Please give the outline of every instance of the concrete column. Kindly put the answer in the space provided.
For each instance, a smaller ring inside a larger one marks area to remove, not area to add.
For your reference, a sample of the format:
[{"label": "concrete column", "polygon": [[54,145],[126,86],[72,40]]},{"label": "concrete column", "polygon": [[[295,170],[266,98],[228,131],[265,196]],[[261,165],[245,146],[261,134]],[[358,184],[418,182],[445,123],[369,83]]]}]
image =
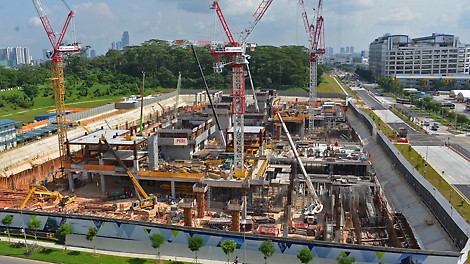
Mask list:
[{"label": "concrete column", "polygon": [[232,222],[230,230],[236,232],[240,232],[240,211],[236,210],[233,210],[231,214],[232,216]]},{"label": "concrete column", "polygon": [[305,132],[305,120],[302,120],[301,124],[299,125],[301,126],[300,129],[300,139],[303,140],[304,140]]},{"label": "concrete column", "polygon": [[100,179],[101,193],[104,197],[106,193],[105,179],[105,175],[101,174],[100,175]]},{"label": "concrete column", "polygon": [[176,198],[176,192],[175,181],[171,181],[171,196],[174,198]]},{"label": "concrete column", "polygon": [[138,172],[139,170],[139,161],[137,159],[133,160],[133,162],[134,172]]},{"label": "concrete column", "polygon": [[192,212],[191,208],[184,208],[184,225],[187,226],[192,226]]},{"label": "concrete column", "polygon": [[73,176],[73,175],[70,171],[67,176],[68,176],[69,188],[70,191],[73,192],[75,191]]},{"label": "concrete column", "polygon": [[83,177],[86,178],[88,183],[91,183],[92,181],[92,174],[88,172],[84,171],[85,172],[82,172]]},{"label": "concrete column", "polygon": [[196,193],[197,207],[197,216],[198,218],[202,218],[204,217],[205,205],[204,196],[204,192],[198,192]]}]

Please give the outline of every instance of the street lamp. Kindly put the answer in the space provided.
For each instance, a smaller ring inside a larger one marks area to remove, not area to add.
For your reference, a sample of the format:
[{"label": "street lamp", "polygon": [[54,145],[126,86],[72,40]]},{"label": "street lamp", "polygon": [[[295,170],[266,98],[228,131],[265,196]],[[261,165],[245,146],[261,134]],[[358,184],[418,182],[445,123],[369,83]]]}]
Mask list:
[{"label": "street lamp", "polygon": [[[243,263],[245,264],[246,262],[246,239],[245,235],[246,231],[246,222],[245,223],[242,225],[243,229],[243,248],[244,258]],[[246,220],[245,218],[245,222]]]},{"label": "street lamp", "polygon": [[24,237],[26,251],[26,255],[29,255],[29,251],[28,246],[26,235],[25,226],[24,219],[22,214],[22,210],[21,208],[20,213],[22,221],[22,227],[21,232],[23,233]]},{"label": "street lamp", "polygon": [[[174,252],[175,261],[177,261],[176,250],[175,251],[175,246],[173,246],[173,254]],[[170,245],[173,241],[171,239],[168,239],[167,241]]]}]

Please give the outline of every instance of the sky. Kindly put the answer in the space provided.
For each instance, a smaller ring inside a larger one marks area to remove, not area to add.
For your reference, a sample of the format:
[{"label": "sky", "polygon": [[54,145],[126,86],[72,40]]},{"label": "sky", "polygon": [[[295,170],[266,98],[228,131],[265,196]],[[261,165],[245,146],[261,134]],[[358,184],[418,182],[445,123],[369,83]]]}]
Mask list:
[{"label": "sky", "polygon": [[[149,39],[180,40],[227,40],[214,11],[210,9],[212,0],[65,0],[75,12],[74,24],[70,27],[68,36],[96,50],[97,54],[104,54],[111,47],[111,43],[119,41],[124,30],[129,32],[131,45],[138,45]],[[323,14],[325,26],[325,46],[332,46],[335,52],[339,52],[339,47],[353,46],[356,52],[367,50],[370,42],[386,33],[397,34],[406,34],[412,37],[419,37],[437,33],[455,34],[464,43],[470,43],[470,0],[412,0],[325,0],[323,4]],[[42,58],[42,50],[51,46],[31,0],[0,0],[0,48],[9,47],[29,47],[34,59]],[[249,41],[262,45],[308,45],[307,35],[304,29],[300,8],[297,0],[273,0],[272,4],[251,35]],[[261,0],[219,0],[219,5],[235,36],[249,25],[253,14]],[[69,12],[60,0],[40,0],[55,31],[59,33]],[[304,0],[310,22],[313,21],[314,9],[318,5],[318,1]]]}]

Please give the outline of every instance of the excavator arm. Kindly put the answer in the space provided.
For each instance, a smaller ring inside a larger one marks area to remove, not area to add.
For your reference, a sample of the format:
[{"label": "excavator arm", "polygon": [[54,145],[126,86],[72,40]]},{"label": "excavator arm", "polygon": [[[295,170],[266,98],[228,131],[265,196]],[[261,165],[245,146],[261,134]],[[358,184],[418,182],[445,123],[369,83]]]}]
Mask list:
[{"label": "excavator arm", "polygon": [[50,197],[54,197],[59,199],[59,206],[62,207],[74,201],[75,200],[75,196],[65,196],[61,194],[62,193],[56,191],[54,192],[48,190],[45,186],[37,184],[30,184],[30,189],[26,197],[23,201],[20,206],[20,209],[23,209],[26,204],[30,199],[33,194],[40,195],[45,195]]}]

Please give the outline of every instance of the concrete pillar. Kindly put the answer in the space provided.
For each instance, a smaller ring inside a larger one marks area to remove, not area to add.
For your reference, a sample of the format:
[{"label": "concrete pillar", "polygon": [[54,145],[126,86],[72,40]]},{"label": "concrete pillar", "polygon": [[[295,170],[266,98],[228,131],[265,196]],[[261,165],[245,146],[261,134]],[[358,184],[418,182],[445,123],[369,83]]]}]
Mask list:
[{"label": "concrete pillar", "polygon": [[199,218],[203,218],[204,216],[205,207],[204,194],[203,192],[198,192],[196,193],[197,207],[197,217]]},{"label": "concrete pillar", "polygon": [[133,162],[134,172],[138,172],[139,170],[139,161],[137,159],[133,160]]},{"label": "concrete pillar", "polygon": [[86,178],[88,183],[91,183],[92,181],[92,174],[88,172],[84,171],[85,172],[82,172],[83,177]]},{"label": "concrete pillar", "polygon": [[305,120],[302,120],[301,124],[299,125],[301,126],[300,129],[300,139],[303,140],[304,140],[305,132]]},{"label": "concrete pillar", "polygon": [[191,208],[184,208],[184,225],[187,226],[192,226],[192,212]]},{"label": "concrete pillar", "polygon": [[104,197],[106,194],[105,178],[105,175],[101,174],[100,175],[100,185],[101,193]]},{"label": "concrete pillar", "polygon": [[171,196],[174,198],[176,198],[176,192],[175,181],[171,181],[170,184],[171,182]]},{"label": "concrete pillar", "polygon": [[236,232],[240,232],[240,211],[238,210],[233,210],[231,214],[232,216],[232,222],[230,230]]},{"label": "concrete pillar", "polygon": [[281,125],[277,125],[276,123],[275,128],[277,128],[276,133],[276,140],[280,140],[281,138]]},{"label": "concrete pillar", "polygon": [[67,175],[68,177],[69,186],[69,190],[73,193],[75,190],[74,184],[73,175],[70,171]]}]

